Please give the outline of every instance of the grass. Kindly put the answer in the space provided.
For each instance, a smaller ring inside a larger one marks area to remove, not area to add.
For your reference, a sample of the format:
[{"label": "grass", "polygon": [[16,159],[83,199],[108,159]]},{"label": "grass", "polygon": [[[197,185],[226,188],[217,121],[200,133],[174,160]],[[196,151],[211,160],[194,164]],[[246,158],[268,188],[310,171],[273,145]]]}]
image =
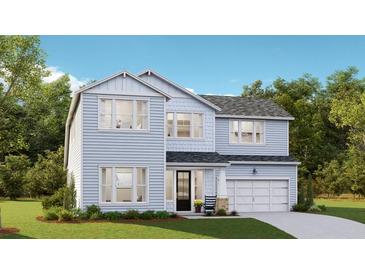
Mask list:
[{"label": "grass", "polygon": [[42,215],[41,203],[37,201],[24,200],[20,201],[6,201],[2,200],[0,204],[2,211],[3,226],[10,227],[15,227],[21,230],[18,234],[1,235],[0,238],[18,238],[23,239],[32,238],[47,239],[45,238],[58,239],[82,238],[91,239],[95,239],[99,238],[104,239],[122,238],[137,239],[198,239],[207,238],[230,239],[280,239],[293,238],[292,236],[270,225],[254,219],[220,219],[160,221],[139,221],[135,223],[118,223],[106,222],[73,224],[46,223],[35,220],[36,216]]},{"label": "grass", "polygon": [[365,224],[365,200],[340,199],[315,199],[315,203],[318,205],[324,204],[327,208],[326,212],[320,212],[322,214],[340,217],[360,222]]}]

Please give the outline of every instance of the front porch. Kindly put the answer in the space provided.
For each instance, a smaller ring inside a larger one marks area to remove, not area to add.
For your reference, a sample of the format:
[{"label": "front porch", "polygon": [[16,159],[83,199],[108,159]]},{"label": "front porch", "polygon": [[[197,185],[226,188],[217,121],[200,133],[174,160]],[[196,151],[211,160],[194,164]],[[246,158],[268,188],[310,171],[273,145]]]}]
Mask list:
[{"label": "front porch", "polygon": [[194,201],[199,200],[205,201],[205,196],[217,196],[217,201],[216,208],[223,208],[228,212],[228,202],[226,178],[226,173],[225,168],[230,164],[222,160],[219,154],[213,152],[203,153],[170,152],[174,157],[167,157],[166,172],[166,181],[165,194],[166,210],[176,212],[180,215],[186,216],[197,215],[203,215],[204,209],[202,207],[202,213],[195,213]]}]

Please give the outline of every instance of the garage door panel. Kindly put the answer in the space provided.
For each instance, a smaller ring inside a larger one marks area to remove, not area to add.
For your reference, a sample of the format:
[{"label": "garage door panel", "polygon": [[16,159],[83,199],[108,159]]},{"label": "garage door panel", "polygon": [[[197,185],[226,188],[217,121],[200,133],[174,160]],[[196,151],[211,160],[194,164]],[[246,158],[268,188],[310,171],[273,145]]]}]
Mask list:
[{"label": "garage door panel", "polygon": [[227,195],[230,196],[234,196],[235,190],[234,192],[234,188],[227,188]]},{"label": "garage door panel", "polygon": [[276,180],[271,182],[273,188],[274,187],[282,187],[287,188],[288,186],[288,182],[285,180]]},{"label": "garage door panel", "polygon": [[256,188],[269,188],[270,186],[270,181],[253,181],[253,187]]},{"label": "garage door panel", "polygon": [[268,188],[254,188],[253,191],[253,196],[260,195],[270,195],[270,189]]},{"label": "garage door panel", "polygon": [[234,188],[235,182],[236,181],[227,181],[227,188]]},{"label": "garage door panel", "polygon": [[268,204],[253,204],[253,211],[258,212],[265,212],[270,211],[270,205]]},{"label": "garage door panel", "polygon": [[261,204],[265,203],[269,204],[270,202],[270,196],[255,196],[253,199],[253,203],[256,204]]},{"label": "garage door panel", "polygon": [[236,195],[238,196],[243,195],[252,196],[252,188],[236,188]]},{"label": "garage door panel", "polygon": [[248,180],[242,181],[243,180],[239,181],[236,181],[236,188],[252,188],[252,181],[246,181]]},{"label": "garage door panel", "polygon": [[288,205],[286,204],[272,204],[271,207],[271,211],[287,211],[288,209]]},{"label": "garage door panel", "polygon": [[236,207],[236,211],[241,212],[251,212],[253,211],[252,204],[237,204]]},{"label": "garage door panel", "polygon": [[253,196],[236,196],[236,203],[252,203],[253,198],[251,197]]},{"label": "garage door panel", "polygon": [[271,190],[272,195],[287,195],[288,193],[288,189],[286,188],[272,188],[272,192]]},{"label": "garage door panel", "polygon": [[288,196],[273,196],[272,198],[271,196],[271,201],[273,204],[278,203],[288,203]]}]

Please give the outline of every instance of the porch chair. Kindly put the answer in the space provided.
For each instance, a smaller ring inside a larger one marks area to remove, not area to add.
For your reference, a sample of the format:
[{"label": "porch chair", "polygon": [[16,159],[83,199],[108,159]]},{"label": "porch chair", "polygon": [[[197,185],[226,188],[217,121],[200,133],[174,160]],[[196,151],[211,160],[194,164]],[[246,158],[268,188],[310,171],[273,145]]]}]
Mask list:
[{"label": "porch chair", "polygon": [[210,212],[213,213],[215,212],[216,200],[216,196],[209,196],[205,195],[204,212],[206,213]]}]

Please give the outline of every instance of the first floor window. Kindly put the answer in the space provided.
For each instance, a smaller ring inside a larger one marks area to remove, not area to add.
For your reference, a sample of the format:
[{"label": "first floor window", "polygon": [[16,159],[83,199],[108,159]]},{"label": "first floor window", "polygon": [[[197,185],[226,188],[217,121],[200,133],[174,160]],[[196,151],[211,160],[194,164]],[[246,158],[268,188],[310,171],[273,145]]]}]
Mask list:
[{"label": "first floor window", "polygon": [[141,167],[102,167],[101,170],[101,201],[106,203],[111,202],[123,203],[124,202],[146,202],[147,198],[147,185],[148,183],[147,168]]},{"label": "first floor window", "polygon": [[229,136],[231,144],[264,144],[264,121],[248,120],[230,120],[230,126],[229,124],[230,129]]},{"label": "first floor window", "polygon": [[174,171],[172,170],[167,170],[166,173],[166,200],[170,200],[169,201],[173,200],[173,196],[174,182]]},{"label": "first floor window", "polygon": [[203,200],[204,197],[203,196],[204,177],[204,171],[202,170],[195,170],[195,199],[199,199]]}]

